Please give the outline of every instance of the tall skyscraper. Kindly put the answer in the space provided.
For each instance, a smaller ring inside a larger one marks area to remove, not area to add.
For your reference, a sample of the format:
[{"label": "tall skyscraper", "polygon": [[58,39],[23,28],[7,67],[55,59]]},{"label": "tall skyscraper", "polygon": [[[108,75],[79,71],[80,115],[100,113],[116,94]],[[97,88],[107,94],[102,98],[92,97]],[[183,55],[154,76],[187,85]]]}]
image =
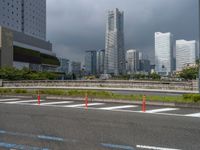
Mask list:
[{"label": "tall skyscraper", "polygon": [[90,51],[86,51],[85,58],[85,70],[88,75],[95,75],[96,74],[97,64],[96,66],[97,60],[97,52],[94,50],[88,50]]},{"label": "tall skyscraper", "polygon": [[132,50],[127,50],[126,56],[127,64],[127,72],[128,74],[135,73],[139,70],[139,52],[136,50],[130,49]]},{"label": "tall skyscraper", "polygon": [[173,62],[173,35],[170,33],[166,33],[156,32],[155,35],[155,70],[158,74],[163,75],[170,75],[171,72],[172,74]]},{"label": "tall skyscraper", "polygon": [[196,63],[197,55],[198,51],[197,53],[197,45],[196,41],[191,41],[181,40],[177,40],[176,43],[176,69],[177,71],[181,71],[183,68],[189,64],[194,64]]},{"label": "tall skyscraper", "polygon": [[111,11],[108,12],[107,22],[106,33],[105,55],[104,72],[104,73],[109,74],[116,74],[114,75],[124,74],[125,72],[125,58],[124,39],[124,13],[119,11],[117,8],[115,10]]},{"label": "tall skyscraper", "polygon": [[104,72],[104,66],[105,54],[105,50],[100,50],[98,51],[97,52],[97,73],[99,74],[103,74]]}]

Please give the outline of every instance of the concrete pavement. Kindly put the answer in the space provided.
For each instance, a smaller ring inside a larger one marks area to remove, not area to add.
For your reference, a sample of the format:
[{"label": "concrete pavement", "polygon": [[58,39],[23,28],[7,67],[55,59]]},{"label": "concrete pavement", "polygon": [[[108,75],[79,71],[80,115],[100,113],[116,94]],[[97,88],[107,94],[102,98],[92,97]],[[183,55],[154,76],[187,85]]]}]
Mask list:
[{"label": "concrete pavement", "polygon": [[108,103],[92,105],[87,110],[83,108],[80,102],[66,101],[60,101],[54,100],[41,102],[41,106],[37,106],[33,99],[8,99],[1,97],[0,100],[0,149],[44,150],[144,150],[148,149],[157,150],[200,150],[200,110],[198,109],[169,108],[163,107],[148,106],[146,110],[152,112],[144,113],[140,112],[141,106]]}]

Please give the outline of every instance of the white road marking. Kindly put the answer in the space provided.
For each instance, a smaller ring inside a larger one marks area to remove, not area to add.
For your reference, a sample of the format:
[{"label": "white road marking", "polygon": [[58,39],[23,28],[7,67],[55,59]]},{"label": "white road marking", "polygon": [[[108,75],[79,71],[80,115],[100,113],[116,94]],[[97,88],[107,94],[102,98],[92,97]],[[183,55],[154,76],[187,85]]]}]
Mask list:
[{"label": "white road marking", "polygon": [[[22,101],[18,101],[10,102],[6,102],[7,104],[11,104],[24,103],[37,102],[39,100],[24,100]],[[40,102],[44,101],[45,100],[40,100]]]},{"label": "white road marking", "polygon": [[193,117],[200,117],[200,113],[195,113],[186,115],[184,116]]},{"label": "white road marking", "polygon": [[164,112],[168,111],[179,110],[178,108],[161,108],[161,109],[147,110],[146,113],[157,113]]},{"label": "white road marking", "polygon": [[98,109],[107,110],[113,110],[117,109],[130,108],[134,108],[139,106],[133,105],[122,105],[124,106],[120,106],[106,107],[100,108]]},{"label": "white road marking", "polygon": [[12,99],[0,99],[0,102],[3,102],[6,101],[4,102],[9,101],[14,101],[19,100],[21,99],[14,98]]},{"label": "white road marking", "polygon": [[[62,107],[84,107],[85,105],[86,104],[77,104],[75,105],[66,105]],[[90,106],[104,105],[104,103],[89,103],[86,105]]]},{"label": "white road marking", "polygon": [[53,102],[41,103],[41,105],[51,105],[62,104],[73,103],[73,101],[62,101],[58,102]]},{"label": "white road marking", "polygon": [[[168,116],[183,117],[193,117],[191,116],[187,116],[182,114],[170,113],[151,113],[154,115],[161,115]],[[111,110],[109,111],[117,112],[132,113],[136,113],[143,114],[145,113],[141,111],[127,110],[120,109],[116,110]],[[102,110],[98,108],[94,108],[91,107],[87,109],[96,110]]]},{"label": "white road marking", "polygon": [[[179,108],[161,108],[163,109],[159,109],[149,110],[145,112],[150,113],[157,115],[175,116],[182,117],[196,117],[200,118],[200,113],[188,114],[187,115],[167,113],[158,113],[161,112],[166,111],[179,110]],[[37,104],[33,104],[30,102],[36,102],[39,100],[23,100],[15,98],[11,99],[0,99],[0,103],[12,104],[29,105],[39,105]],[[142,111],[122,110],[124,109],[115,108],[119,106],[116,106],[116,107],[112,109],[110,106],[110,109],[105,107],[103,108],[89,108],[87,109],[101,110],[105,110],[107,109],[111,111],[120,112],[118,111],[122,112],[137,113],[143,113]],[[49,102],[48,104],[42,103],[41,104],[42,106],[59,107],[68,107],[81,108],[85,106],[85,104],[70,105],[63,105],[65,106],[59,105],[53,105]],[[89,103],[88,106],[103,105],[106,103]],[[43,101],[45,100],[41,100],[41,102]],[[62,104],[59,102],[58,102],[58,103]],[[126,106],[125,104],[124,108]],[[65,103],[67,102],[66,100]],[[64,102],[62,103],[64,104]]]},{"label": "white road marking", "polygon": [[166,148],[152,146],[138,145],[136,145],[137,148],[145,149],[156,150],[182,150],[180,149]]}]

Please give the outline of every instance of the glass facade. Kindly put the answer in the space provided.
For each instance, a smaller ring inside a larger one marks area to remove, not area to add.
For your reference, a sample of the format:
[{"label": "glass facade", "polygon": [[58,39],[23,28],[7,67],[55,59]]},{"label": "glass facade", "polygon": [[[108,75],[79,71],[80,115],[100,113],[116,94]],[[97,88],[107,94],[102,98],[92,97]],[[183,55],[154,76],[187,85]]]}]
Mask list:
[{"label": "glass facade", "polygon": [[86,51],[85,60],[85,70],[88,75],[92,75],[90,74],[95,75],[96,74],[97,64],[96,66],[97,60],[97,52],[95,51]]},{"label": "glass facade", "polygon": [[196,41],[189,41],[181,40],[177,40],[176,43],[176,71],[180,71],[186,66],[191,64],[195,64],[196,63],[197,55],[197,45]]},{"label": "glass facade", "polygon": [[129,74],[136,73],[138,71],[139,67],[139,52],[136,50],[128,50],[126,54],[127,62],[127,73]]},{"label": "glass facade", "polygon": [[165,76],[170,75],[172,73],[173,63],[173,35],[170,33],[166,33],[156,32],[155,35],[155,71],[159,74]]},{"label": "glass facade", "polygon": [[105,54],[105,50],[101,50],[97,51],[97,74],[103,74],[104,72],[104,64]]}]

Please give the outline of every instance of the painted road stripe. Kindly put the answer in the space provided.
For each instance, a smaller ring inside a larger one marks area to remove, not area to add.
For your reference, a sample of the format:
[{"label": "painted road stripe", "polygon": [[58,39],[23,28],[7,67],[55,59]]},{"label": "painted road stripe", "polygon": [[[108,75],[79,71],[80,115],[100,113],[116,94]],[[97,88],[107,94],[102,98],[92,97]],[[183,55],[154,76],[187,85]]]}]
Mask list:
[{"label": "painted road stripe", "polygon": [[157,113],[164,112],[168,111],[179,110],[178,108],[161,108],[161,109],[147,110],[146,113]]},{"label": "painted road stripe", "polygon": [[133,147],[129,146],[122,145],[118,145],[106,143],[101,143],[102,146],[108,148],[116,149],[127,150],[135,150]]},{"label": "painted road stripe", "polygon": [[143,149],[157,150],[182,150],[180,149],[166,148],[152,146],[138,145],[135,147]]},{"label": "painted road stripe", "polygon": [[64,139],[59,137],[54,136],[40,135],[36,135],[24,133],[12,132],[6,131],[4,130],[0,130],[0,134],[3,134],[15,136],[19,136],[32,138],[36,138],[44,140],[57,141],[64,141]]},{"label": "painted road stripe", "polygon": [[106,110],[113,110],[117,109],[130,108],[134,108],[139,106],[133,105],[122,105],[124,106],[120,106],[106,107],[101,108],[99,109]]},{"label": "painted road stripe", "polygon": [[40,139],[46,140],[59,141],[63,142],[65,140],[63,138],[55,137],[42,135],[41,135],[36,136]]},{"label": "painted road stripe", "polygon": [[58,102],[53,102],[41,103],[41,105],[51,105],[62,104],[73,103],[73,101],[62,101]]},{"label": "painted road stripe", "polygon": [[[8,102],[5,103],[9,104],[13,104],[22,103],[26,103],[37,102],[39,100],[22,100],[24,101],[20,101]],[[40,102],[44,101],[45,100],[40,100]]]},{"label": "painted road stripe", "polygon": [[[75,105],[66,105],[62,107],[84,107],[86,105],[84,104],[77,104]],[[91,106],[104,105],[104,103],[88,103],[87,106]]]},{"label": "painted road stripe", "polygon": [[200,113],[193,113],[195,114],[190,114],[184,116],[193,117],[200,117]]},{"label": "painted road stripe", "polygon": [[14,98],[12,99],[0,99],[0,102],[13,101],[19,100],[21,99]]},{"label": "painted road stripe", "polygon": [[10,143],[0,142],[0,147],[10,149],[25,150],[50,150],[47,148],[34,147],[32,146],[22,145]]}]

